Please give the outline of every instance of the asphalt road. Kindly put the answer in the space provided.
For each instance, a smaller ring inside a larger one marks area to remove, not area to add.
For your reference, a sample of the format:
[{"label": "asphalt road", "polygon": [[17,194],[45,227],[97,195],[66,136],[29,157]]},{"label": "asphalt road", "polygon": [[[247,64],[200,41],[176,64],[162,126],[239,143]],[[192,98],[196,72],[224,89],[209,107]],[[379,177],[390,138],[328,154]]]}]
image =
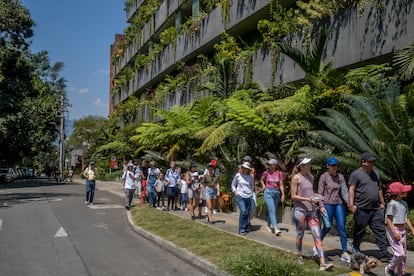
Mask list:
[{"label": "asphalt road", "polygon": [[84,205],[84,185],[74,184],[58,184],[44,180],[22,180],[6,184],[0,184],[0,275],[190,275],[204,275],[203,273],[140,236],[134,233],[128,225],[122,199],[109,193],[97,191],[93,206]]}]

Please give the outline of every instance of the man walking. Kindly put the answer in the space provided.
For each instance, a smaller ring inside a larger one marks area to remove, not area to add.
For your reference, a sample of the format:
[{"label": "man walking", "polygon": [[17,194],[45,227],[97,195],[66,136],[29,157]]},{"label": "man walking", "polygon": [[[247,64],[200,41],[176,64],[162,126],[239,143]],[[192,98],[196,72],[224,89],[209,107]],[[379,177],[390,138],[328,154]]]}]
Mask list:
[{"label": "man walking", "polygon": [[392,256],[387,250],[387,245],[384,226],[384,213],[385,203],[379,175],[376,171],[373,170],[375,163],[376,157],[370,153],[366,152],[361,155],[361,167],[351,173],[349,181],[349,211],[354,214],[355,226],[353,236],[353,251],[360,251],[360,245],[362,241],[366,227],[369,225],[375,236],[377,244],[380,250],[380,260],[383,262],[390,262]]}]

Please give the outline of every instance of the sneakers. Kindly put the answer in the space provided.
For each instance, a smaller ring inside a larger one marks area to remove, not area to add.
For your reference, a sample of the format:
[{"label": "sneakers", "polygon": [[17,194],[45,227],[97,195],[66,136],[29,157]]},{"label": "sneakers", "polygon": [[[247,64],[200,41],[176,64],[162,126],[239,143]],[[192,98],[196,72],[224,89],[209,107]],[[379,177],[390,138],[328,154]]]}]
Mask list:
[{"label": "sneakers", "polygon": [[313,255],[315,258],[319,258],[319,253],[316,247],[315,246],[311,249],[313,250]]},{"label": "sneakers", "polygon": [[93,206],[95,204],[92,202],[88,204],[92,205],[90,206]]},{"label": "sneakers", "polygon": [[275,233],[275,229],[268,226],[270,225],[267,225],[266,227],[266,229],[267,231],[273,233],[274,234]]},{"label": "sneakers", "polygon": [[393,276],[394,274],[394,272],[388,269],[388,266],[385,266],[384,272],[385,270],[385,276]]},{"label": "sneakers", "polygon": [[303,263],[304,265],[304,260],[302,255],[299,255],[298,259],[298,263],[302,265]]},{"label": "sneakers", "polygon": [[89,202],[87,201],[85,201],[85,203],[87,206]]},{"label": "sneakers", "polygon": [[391,262],[391,261],[393,257],[393,255],[392,255],[388,252],[384,253],[382,256],[381,254],[380,261],[383,262]]},{"label": "sneakers", "polygon": [[213,209],[213,214],[217,214],[217,210],[215,209]]},{"label": "sneakers", "polygon": [[327,263],[325,262],[320,264],[320,269],[318,270],[322,271],[326,271],[333,267],[333,264],[331,263]]},{"label": "sneakers", "polygon": [[274,232],[276,236],[280,236],[282,233],[276,226],[274,229]]},{"label": "sneakers", "polygon": [[351,257],[347,252],[343,252],[340,259],[342,259],[340,260],[347,263],[351,263]]}]

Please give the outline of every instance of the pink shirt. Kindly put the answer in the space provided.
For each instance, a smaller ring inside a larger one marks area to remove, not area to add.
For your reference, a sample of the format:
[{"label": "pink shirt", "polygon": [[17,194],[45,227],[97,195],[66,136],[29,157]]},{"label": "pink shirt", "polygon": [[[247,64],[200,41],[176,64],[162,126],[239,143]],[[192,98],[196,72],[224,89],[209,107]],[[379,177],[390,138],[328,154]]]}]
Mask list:
[{"label": "pink shirt", "polygon": [[265,187],[269,189],[279,189],[280,184],[281,183],[279,182],[284,180],[284,175],[281,171],[277,171],[271,172],[268,170],[262,174],[261,180],[265,183]]}]

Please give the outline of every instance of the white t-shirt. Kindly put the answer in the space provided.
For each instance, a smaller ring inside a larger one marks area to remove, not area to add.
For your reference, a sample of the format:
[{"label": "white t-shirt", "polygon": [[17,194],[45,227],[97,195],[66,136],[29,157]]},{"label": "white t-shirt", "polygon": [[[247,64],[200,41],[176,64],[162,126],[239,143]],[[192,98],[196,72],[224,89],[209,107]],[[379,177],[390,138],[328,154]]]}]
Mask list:
[{"label": "white t-shirt", "polygon": [[122,179],[125,179],[125,188],[128,189],[135,189],[136,187],[136,183],[133,177],[133,172],[132,172],[128,170],[125,172],[124,173]]},{"label": "white t-shirt", "polygon": [[187,182],[183,179],[181,179],[181,184],[180,191],[183,195],[183,193],[188,193],[188,186]]}]

